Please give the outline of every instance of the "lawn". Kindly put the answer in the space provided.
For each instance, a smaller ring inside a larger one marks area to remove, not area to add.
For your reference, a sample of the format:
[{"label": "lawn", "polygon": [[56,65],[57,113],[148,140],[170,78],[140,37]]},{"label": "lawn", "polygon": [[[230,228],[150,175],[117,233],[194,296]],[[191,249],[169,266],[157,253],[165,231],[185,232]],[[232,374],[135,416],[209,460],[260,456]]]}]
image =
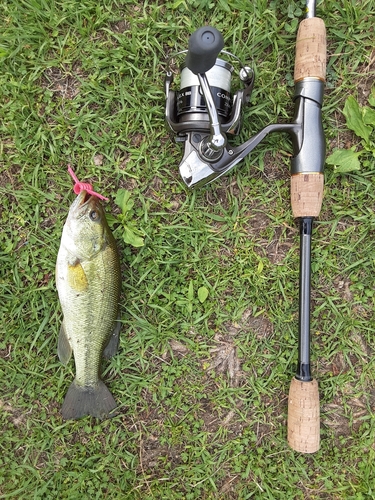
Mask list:
[{"label": "lawn", "polygon": [[[285,134],[271,134],[234,171],[205,187],[188,192],[178,174],[182,150],[167,131],[164,119],[166,58],[172,53],[186,48],[190,33],[207,23],[222,31],[226,48],[255,69],[256,81],[250,104],[245,110],[239,144],[270,123],[290,121],[293,114],[293,74],[296,31],[304,13],[304,1],[180,0],[162,2],[2,0],[0,28],[0,222],[0,420],[0,498],[33,499],[286,499],[375,499],[375,362],[374,358],[375,252],[374,136],[365,140],[348,127],[344,111],[348,96],[373,111],[375,65],[373,11],[371,0],[322,0],[316,12],[326,22],[328,45],[327,81],[322,112],[328,156],[338,149],[362,151],[356,170],[326,165],[323,207],[312,237],[312,370],[319,383],[321,411],[321,450],[309,456],[294,452],[287,444],[287,397],[297,358],[299,231],[291,212],[289,190],[291,143]],[[119,405],[118,415],[110,420],[63,421],[59,409],[74,375],[74,362],[64,367],[57,358],[57,339],[62,316],[55,286],[54,269],[63,225],[74,196],[66,165],[71,164],[79,178],[110,199],[104,204],[120,249],[123,286],[121,302],[122,328],[119,353],[103,364],[103,377]],[[125,228],[131,224],[144,239],[144,245],[135,247],[124,242]],[[117,194],[127,192],[131,201],[125,216],[116,202]]]}]

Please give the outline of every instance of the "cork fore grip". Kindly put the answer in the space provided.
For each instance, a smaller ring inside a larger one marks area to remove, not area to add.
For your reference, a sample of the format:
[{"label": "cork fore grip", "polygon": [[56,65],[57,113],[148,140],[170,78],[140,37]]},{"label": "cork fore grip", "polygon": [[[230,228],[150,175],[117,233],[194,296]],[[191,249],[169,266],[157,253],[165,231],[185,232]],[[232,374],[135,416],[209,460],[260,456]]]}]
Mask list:
[{"label": "cork fore grip", "polygon": [[305,19],[300,23],[297,35],[294,77],[295,82],[299,81],[307,77],[317,78],[324,81],[326,77],[326,31],[324,22],[321,18],[315,17]]},{"label": "cork fore grip", "polygon": [[290,188],[292,212],[294,217],[318,217],[321,210],[323,197],[324,181],[324,173],[299,173],[291,176],[291,183]]},{"label": "cork fore grip", "polygon": [[320,413],[318,385],[316,379],[309,382],[302,382],[294,378],[291,383],[289,394],[288,407],[288,443],[293,450],[303,453],[313,453],[319,450],[320,444]]}]

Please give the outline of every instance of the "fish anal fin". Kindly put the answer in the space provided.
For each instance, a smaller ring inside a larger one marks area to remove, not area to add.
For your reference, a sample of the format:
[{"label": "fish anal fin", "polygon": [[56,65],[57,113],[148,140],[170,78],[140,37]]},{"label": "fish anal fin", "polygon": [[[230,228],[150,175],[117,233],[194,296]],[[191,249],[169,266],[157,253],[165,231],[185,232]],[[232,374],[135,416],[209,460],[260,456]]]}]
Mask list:
[{"label": "fish anal fin", "polygon": [[119,335],[121,328],[122,324],[118,319],[115,323],[115,326],[108,342],[105,348],[103,354],[104,359],[108,359],[115,355],[118,349],[119,343]]},{"label": "fish anal fin", "polygon": [[64,321],[61,325],[58,340],[58,346],[57,348],[58,356],[61,362],[65,365],[68,363],[71,357],[72,353],[72,348],[71,346],[65,330]]}]

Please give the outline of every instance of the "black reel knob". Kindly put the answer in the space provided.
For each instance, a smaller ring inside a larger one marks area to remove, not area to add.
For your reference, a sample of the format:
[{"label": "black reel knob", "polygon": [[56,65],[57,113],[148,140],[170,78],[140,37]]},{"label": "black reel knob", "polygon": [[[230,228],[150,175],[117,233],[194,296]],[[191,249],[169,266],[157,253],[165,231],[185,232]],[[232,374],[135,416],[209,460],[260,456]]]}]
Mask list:
[{"label": "black reel knob", "polygon": [[185,61],[186,66],[195,74],[207,72],[214,66],[218,55],[224,46],[224,40],[222,34],[217,29],[210,26],[204,26],[195,31],[190,37],[188,45],[188,52]]}]

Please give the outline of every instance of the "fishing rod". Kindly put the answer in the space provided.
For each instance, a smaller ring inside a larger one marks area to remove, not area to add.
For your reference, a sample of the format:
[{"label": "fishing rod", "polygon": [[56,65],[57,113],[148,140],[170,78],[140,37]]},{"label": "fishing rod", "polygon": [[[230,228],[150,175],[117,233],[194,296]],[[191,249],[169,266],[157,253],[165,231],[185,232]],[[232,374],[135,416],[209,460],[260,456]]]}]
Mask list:
[{"label": "fishing rod", "polygon": [[[288,442],[291,447],[299,452],[311,453],[319,449],[319,397],[316,381],[312,380],[310,370],[310,264],[312,221],[320,212],[323,193],[323,169],[325,158],[325,142],[322,124],[321,110],[324,90],[326,49],[324,22],[315,16],[316,1],[307,0],[307,17],[301,22],[297,36],[294,80],[295,84],[294,100],[295,108],[293,122],[284,124],[270,124],[239,146],[231,146],[227,137],[236,135],[240,132],[242,108],[249,103],[254,83],[254,73],[250,66],[243,64],[235,55],[223,50],[224,42],[222,34],[213,27],[205,26],[198,29],[190,37],[187,49],[174,54],[168,59],[165,80],[166,103],[165,108],[165,118],[177,141],[184,145],[184,154],[179,166],[180,175],[187,187],[192,188],[208,184],[230,171],[254,149],[269,133],[284,132],[290,135],[293,147],[293,156],[291,162],[291,203],[294,217],[300,220],[301,247],[300,264],[299,350],[298,370],[290,386],[288,412]],[[234,67],[232,63],[238,65],[241,88],[232,96],[231,86]],[[183,57],[180,67],[179,88],[174,89],[174,74],[170,62]]]},{"label": "fishing rod", "polygon": [[[294,217],[299,219],[300,233],[299,300],[298,341],[298,361],[296,374],[290,385],[288,404],[288,443],[294,450],[305,453],[314,453],[320,448],[320,415],[318,383],[312,378],[310,363],[310,318],[311,296],[311,240],[313,221],[319,215],[322,205],[324,181],[325,144],[322,126],[321,110],[326,72],[326,33],[324,21],[316,16],[316,1],[307,0],[307,16],[300,24],[297,36],[294,78],[295,84],[295,105],[298,109],[300,97],[307,94],[312,97],[303,103],[313,108],[311,122],[315,124],[316,129],[305,135],[304,142],[308,141],[310,145],[309,154],[300,158],[298,165],[293,165],[298,158],[292,159],[291,192],[291,204]],[[319,97],[314,99],[310,90],[312,84]]]}]

